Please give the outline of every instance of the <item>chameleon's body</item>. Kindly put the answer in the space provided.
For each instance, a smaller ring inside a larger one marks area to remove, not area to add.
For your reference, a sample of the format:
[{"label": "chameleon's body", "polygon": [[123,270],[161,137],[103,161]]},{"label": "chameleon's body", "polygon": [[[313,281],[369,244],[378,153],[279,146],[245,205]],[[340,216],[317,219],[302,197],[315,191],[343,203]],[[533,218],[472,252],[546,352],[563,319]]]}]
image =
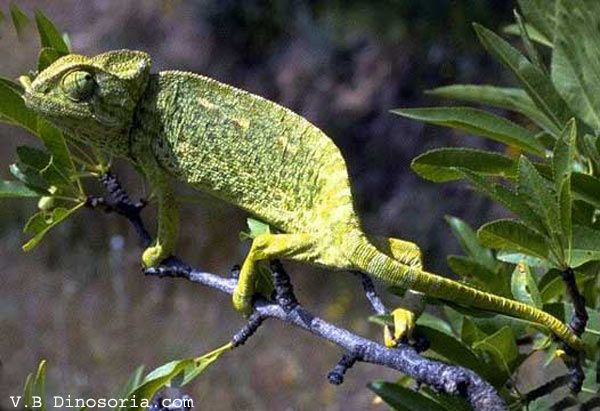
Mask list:
[{"label": "chameleon's body", "polygon": [[335,144],[319,129],[300,116],[270,101],[202,76],[175,71],[150,74],[150,59],[144,52],[116,51],[90,58],[74,55],[63,57],[39,74],[32,84],[25,81],[27,104],[71,135],[128,158],[140,166],[157,191],[159,198],[159,229],[157,242],[143,253],[143,263],[147,266],[157,265],[173,251],[178,226],[177,205],[169,179],[173,177],[240,207],[277,229],[278,233],[261,235],[255,238],[248,256],[243,265],[234,298],[234,306],[243,312],[248,310],[253,292],[253,274],[258,261],[271,258],[282,258],[311,263],[338,270],[356,270],[368,273],[394,285],[415,290],[437,298],[528,320],[546,327],[574,348],[581,349],[582,343],[566,326],[553,316],[525,304],[491,294],[422,270],[418,248],[414,244],[396,239],[375,240],[377,246],[364,234],[354,208],[345,162]]}]

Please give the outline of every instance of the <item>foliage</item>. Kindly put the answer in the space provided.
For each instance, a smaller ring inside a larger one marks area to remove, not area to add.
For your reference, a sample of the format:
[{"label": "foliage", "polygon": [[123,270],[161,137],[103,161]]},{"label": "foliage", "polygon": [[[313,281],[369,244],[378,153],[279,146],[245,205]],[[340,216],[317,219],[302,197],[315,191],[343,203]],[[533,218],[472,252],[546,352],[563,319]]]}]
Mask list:
[{"label": "foliage", "polygon": [[[485,223],[475,232],[465,222],[453,217],[447,220],[465,252],[465,256],[448,256],[448,264],[458,277],[480,289],[513,298],[551,313],[567,323],[574,312],[559,273],[569,267],[575,270],[577,282],[585,297],[590,320],[583,336],[586,346],[586,359],[583,364],[587,377],[579,399],[583,401],[599,394],[597,370],[600,335],[598,326],[600,239],[600,229],[598,225],[600,156],[600,94],[596,89],[600,83],[600,6],[594,0],[554,1],[519,0],[514,24],[505,29],[506,33],[518,36],[519,48],[485,27],[475,24],[474,29],[481,43],[493,57],[515,76],[519,88],[466,84],[449,85],[428,91],[433,96],[495,108],[494,114],[479,108],[454,106],[401,109],[391,111],[401,116],[477,135],[505,145],[505,153],[461,147],[436,148],[413,159],[412,169],[422,177],[433,182],[464,180],[473,188],[503,206],[514,217]],[[514,409],[528,406],[524,396],[515,389],[509,389],[519,367],[538,351],[545,351],[549,362],[555,358],[556,343],[526,322],[499,316],[484,315],[458,306],[444,309],[441,317],[421,317],[417,331],[429,336],[432,343],[427,355],[460,364],[479,372],[497,387]],[[396,409],[417,409],[426,401],[430,409],[451,409],[443,402],[421,389],[420,396],[406,395],[406,380],[399,384],[374,383],[370,387]],[[523,341],[533,341],[529,355],[523,354]],[[509,119],[497,113],[515,112]]]}]

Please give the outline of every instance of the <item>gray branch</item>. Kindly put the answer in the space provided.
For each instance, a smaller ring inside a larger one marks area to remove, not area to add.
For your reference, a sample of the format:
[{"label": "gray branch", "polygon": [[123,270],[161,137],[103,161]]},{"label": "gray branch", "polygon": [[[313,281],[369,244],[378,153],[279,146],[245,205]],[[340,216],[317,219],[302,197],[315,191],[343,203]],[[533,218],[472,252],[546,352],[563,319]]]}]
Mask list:
[{"label": "gray branch", "polygon": [[[420,384],[425,384],[439,392],[464,397],[475,411],[495,411],[506,410],[505,402],[491,385],[474,372],[463,367],[451,365],[423,357],[414,348],[407,344],[400,344],[396,347],[390,348],[334,325],[310,313],[297,302],[288,276],[277,261],[273,261],[272,266],[275,276],[276,297],[274,302],[260,297],[255,300],[254,310],[246,326],[235,335],[232,340],[235,346],[241,345],[257,330],[264,320],[271,318],[277,319],[293,325],[340,346],[346,353],[329,377],[332,383],[341,383],[346,370],[358,361],[376,364],[399,371],[413,378]],[[110,175],[102,180],[108,191],[107,199],[99,198],[88,202],[88,207],[95,208],[98,203],[106,211],[116,211],[131,222],[145,244],[150,241],[140,217],[141,205],[128,206],[130,201],[115,176]],[[232,295],[237,283],[237,278],[226,278],[192,268],[172,257],[160,267],[146,270],[146,274],[185,278],[193,282]],[[384,311],[383,306],[371,287],[368,278],[362,277],[369,299],[375,308]],[[114,192],[120,196],[110,196]],[[121,204],[123,198],[127,200]]]}]

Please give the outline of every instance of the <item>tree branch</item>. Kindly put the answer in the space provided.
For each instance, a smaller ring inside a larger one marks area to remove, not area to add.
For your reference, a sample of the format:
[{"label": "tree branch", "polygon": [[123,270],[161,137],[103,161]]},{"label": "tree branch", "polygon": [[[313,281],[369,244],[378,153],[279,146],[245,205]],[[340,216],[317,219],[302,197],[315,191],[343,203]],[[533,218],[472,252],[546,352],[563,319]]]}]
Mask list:
[{"label": "tree branch", "polygon": [[[345,350],[345,354],[327,378],[333,383],[341,383],[345,372],[358,361],[376,364],[399,371],[415,379],[418,383],[427,385],[440,392],[465,398],[474,410],[498,411],[507,409],[505,403],[493,387],[474,372],[463,367],[450,365],[423,357],[414,348],[407,344],[400,344],[396,347],[390,348],[334,325],[312,314],[299,304],[294,294],[289,278],[278,261],[272,261],[271,265],[275,280],[275,297],[274,301],[259,297],[255,300],[253,313],[248,322],[232,339],[235,346],[240,346],[258,329],[265,319],[270,318],[278,319],[307,331],[318,337],[336,344]],[[114,211],[128,219],[135,228],[145,244],[150,244],[150,238],[139,215],[144,203],[132,204],[114,175],[110,175],[102,180],[109,194],[106,199],[95,197],[87,203],[90,208],[100,208],[106,211]],[[237,278],[227,278],[191,268],[173,257],[166,264],[159,267],[146,270],[146,274],[156,275],[160,277],[181,277],[198,284],[232,295],[237,283]],[[369,299],[377,311],[385,309],[369,284],[371,280],[362,278]]]}]

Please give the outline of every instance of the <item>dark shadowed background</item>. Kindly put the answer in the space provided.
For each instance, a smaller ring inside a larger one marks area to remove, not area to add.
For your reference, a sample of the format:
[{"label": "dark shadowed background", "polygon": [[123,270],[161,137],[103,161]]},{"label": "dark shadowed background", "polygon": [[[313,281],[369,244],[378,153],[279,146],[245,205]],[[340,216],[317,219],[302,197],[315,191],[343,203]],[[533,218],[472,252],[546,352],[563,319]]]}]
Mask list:
[{"label": "dark shadowed background", "polygon": [[[511,84],[478,46],[470,21],[479,21],[494,30],[510,20],[512,4],[493,0],[283,1],[200,0],[196,1],[45,0],[16,2],[27,11],[39,8],[70,36],[75,51],[86,55],[119,48],[143,49],[153,56],[155,70],[176,69],[199,72],[277,101],[311,120],[336,141],[347,159],[359,210],[369,231],[414,240],[424,249],[427,268],[447,273],[445,256],[459,249],[443,219],[444,214],[458,215],[476,226],[500,211],[461,184],[434,185],[420,179],[409,169],[411,159],[428,148],[459,143],[467,138],[472,147],[491,143],[396,117],[388,112],[395,107],[435,104],[422,93],[425,89],[456,82]],[[28,254],[21,251],[23,224],[36,207],[35,201],[2,201],[0,206],[0,405],[9,407],[9,395],[18,395],[28,372],[43,358],[49,360],[48,392],[52,395],[107,397],[118,392],[131,372],[141,363],[153,368],[170,360],[205,352],[225,342],[243,322],[224,295],[180,281],[143,278],[139,269],[140,247],[130,227],[117,217],[86,211],[51,233],[39,248]],[[367,365],[355,366],[341,387],[330,386],[324,377],[338,359],[341,351],[309,335],[274,322],[266,324],[246,346],[226,355],[187,390],[203,410],[346,410],[385,409],[364,386],[374,378],[396,379],[400,375]],[[239,241],[238,233],[245,228],[245,214],[210,198],[186,204],[178,254],[190,263],[212,272],[227,273],[233,264],[242,262],[247,245]],[[300,300],[315,313],[364,335],[380,339],[380,329],[366,320],[370,313],[356,277],[343,273],[332,274],[288,263]],[[0,75],[14,79],[34,66],[38,44],[33,31],[19,44],[9,22],[0,26]],[[36,140],[17,129],[0,125],[0,178],[9,178],[8,165],[15,161],[15,147]],[[125,162],[115,168],[130,191],[139,197],[146,193],[141,179]],[[151,228],[154,210],[144,212]],[[1,11],[8,12],[8,1],[0,0]]]}]

